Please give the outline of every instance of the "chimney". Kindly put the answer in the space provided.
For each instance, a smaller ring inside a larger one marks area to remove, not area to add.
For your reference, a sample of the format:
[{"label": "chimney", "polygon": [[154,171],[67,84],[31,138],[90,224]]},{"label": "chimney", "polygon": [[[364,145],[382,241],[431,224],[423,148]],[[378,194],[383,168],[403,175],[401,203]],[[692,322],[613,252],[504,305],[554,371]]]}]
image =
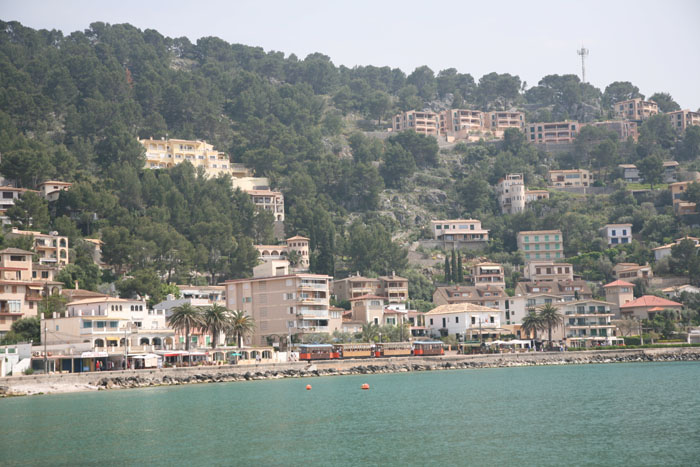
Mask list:
[{"label": "chimney", "polygon": [[76,278],[75,283],[75,290],[78,290],[79,288],[78,280]]}]

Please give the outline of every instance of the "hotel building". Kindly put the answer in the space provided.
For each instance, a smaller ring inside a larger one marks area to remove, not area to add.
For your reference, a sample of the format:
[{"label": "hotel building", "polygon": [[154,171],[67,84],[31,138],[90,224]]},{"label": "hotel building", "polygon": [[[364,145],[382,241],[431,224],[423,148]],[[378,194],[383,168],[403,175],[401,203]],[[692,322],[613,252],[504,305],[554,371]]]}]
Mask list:
[{"label": "hotel building", "polygon": [[225,281],[227,309],[242,310],[255,321],[255,329],[248,343],[252,345],[268,345],[268,338],[278,340],[281,336],[310,333],[333,333],[330,323],[331,318],[329,308],[330,288],[331,276],[305,273],[290,273],[288,262],[271,260],[254,268],[252,278]]},{"label": "hotel building", "polygon": [[422,111],[410,110],[394,116],[392,123],[393,130],[399,132],[399,131],[412,130],[419,134],[434,136],[438,135],[440,125],[438,116],[435,112],[429,111]]},{"label": "hotel building", "polygon": [[680,132],[684,131],[688,126],[695,125],[700,125],[700,112],[695,112],[688,110],[681,110],[677,111],[669,112],[665,114],[670,120],[671,124],[673,128]]},{"label": "hotel building", "polygon": [[556,260],[564,257],[563,248],[563,238],[561,230],[543,230],[541,231],[522,231],[517,234],[517,240],[518,250],[522,252],[526,263],[533,260]]},{"label": "hotel building", "polygon": [[572,121],[565,121],[561,122],[541,123],[535,123],[527,124],[525,130],[526,138],[532,143],[538,144],[557,143],[572,143],[575,139],[580,129],[578,122]]}]

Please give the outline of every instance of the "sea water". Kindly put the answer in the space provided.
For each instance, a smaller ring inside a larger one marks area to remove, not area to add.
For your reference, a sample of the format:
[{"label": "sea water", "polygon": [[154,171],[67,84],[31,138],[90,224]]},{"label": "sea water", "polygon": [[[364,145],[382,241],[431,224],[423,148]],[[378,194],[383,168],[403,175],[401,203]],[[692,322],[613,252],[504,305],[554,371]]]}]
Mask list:
[{"label": "sea water", "polygon": [[[700,465],[700,362],[676,362],[528,367],[346,376],[225,383],[35,396],[0,400],[0,465],[293,465],[650,465]],[[370,390],[361,390],[362,383],[369,383]]]}]

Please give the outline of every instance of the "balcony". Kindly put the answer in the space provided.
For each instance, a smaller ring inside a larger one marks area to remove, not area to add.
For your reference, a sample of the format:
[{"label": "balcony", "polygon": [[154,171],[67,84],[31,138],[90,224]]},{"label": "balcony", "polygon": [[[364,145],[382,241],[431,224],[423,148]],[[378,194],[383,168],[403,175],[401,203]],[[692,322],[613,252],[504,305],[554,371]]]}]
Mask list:
[{"label": "balcony", "polygon": [[325,319],[329,318],[329,309],[297,309],[297,316],[308,319],[314,318]]},{"label": "balcony", "polygon": [[328,285],[327,283],[319,284],[306,282],[302,282],[298,285],[299,289],[306,290],[322,290],[327,291],[328,289]]}]

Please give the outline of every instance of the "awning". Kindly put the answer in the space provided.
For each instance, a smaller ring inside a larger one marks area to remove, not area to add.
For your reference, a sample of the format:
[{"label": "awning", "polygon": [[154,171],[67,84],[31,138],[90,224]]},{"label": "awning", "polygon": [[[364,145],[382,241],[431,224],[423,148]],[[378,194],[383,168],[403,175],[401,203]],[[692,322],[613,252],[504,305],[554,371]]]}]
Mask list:
[{"label": "awning", "polygon": [[82,352],[80,356],[80,358],[98,358],[107,357],[110,355],[106,352]]}]

